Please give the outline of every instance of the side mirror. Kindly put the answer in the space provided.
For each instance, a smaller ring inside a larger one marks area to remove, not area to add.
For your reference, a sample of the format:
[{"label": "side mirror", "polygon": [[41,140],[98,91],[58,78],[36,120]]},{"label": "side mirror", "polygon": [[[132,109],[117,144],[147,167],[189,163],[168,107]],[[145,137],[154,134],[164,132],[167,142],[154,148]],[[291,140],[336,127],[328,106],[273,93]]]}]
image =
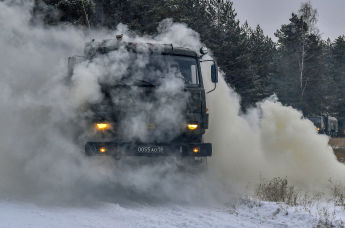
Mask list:
[{"label": "side mirror", "polygon": [[71,56],[73,57],[68,57],[68,70],[67,74],[68,78],[71,78],[73,74],[75,66],[80,63],[86,60],[87,59],[83,56]]},{"label": "side mirror", "polygon": [[218,83],[218,72],[216,64],[212,64],[211,67],[211,81],[214,83]]},{"label": "side mirror", "polygon": [[202,56],[208,54],[208,49],[205,47],[201,47],[200,50],[200,52]]},{"label": "side mirror", "polygon": [[211,90],[205,93],[207,93],[208,94],[216,90],[216,88],[218,81],[218,69],[216,64],[214,60],[200,60],[200,62],[213,62],[213,64],[211,66],[211,80],[214,84],[214,88]]}]

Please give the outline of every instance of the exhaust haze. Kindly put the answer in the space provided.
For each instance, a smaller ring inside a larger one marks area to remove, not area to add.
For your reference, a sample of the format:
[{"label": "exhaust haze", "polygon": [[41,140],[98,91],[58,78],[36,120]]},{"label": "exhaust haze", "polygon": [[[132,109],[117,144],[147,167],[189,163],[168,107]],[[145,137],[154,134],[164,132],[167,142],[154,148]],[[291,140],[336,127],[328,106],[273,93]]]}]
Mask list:
[{"label": "exhaust haze", "polygon": [[[240,114],[239,97],[234,91],[228,88],[221,76],[216,91],[207,95],[207,105],[210,111],[210,122],[205,141],[213,143],[213,155],[209,163],[209,172],[201,175],[193,175],[179,172],[173,162],[169,159],[155,164],[146,164],[134,167],[117,165],[115,161],[105,158],[89,159],[84,156],[83,134],[76,139],[80,129],[87,133],[87,122],[83,119],[93,114],[88,112],[81,112],[86,103],[96,103],[103,99],[100,82],[112,82],[123,79],[129,64],[135,67],[136,79],[140,79],[148,63],[148,58],[143,51],[141,58],[131,58],[128,52],[122,49],[106,56],[97,58],[90,62],[84,62],[77,66],[72,77],[72,85],[66,85],[65,80],[67,73],[67,56],[83,53],[84,44],[93,38],[100,40],[111,38],[116,34],[123,33],[125,41],[169,43],[198,51],[202,45],[196,32],[182,24],[174,23],[168,19],[163,21],[158,28],[158,35],[141,37],[134,34],[125,25],[119,24],[116,31],[99,30],[90,32],[87,37],[83,31],[69,26],[59,26],[51,28],[30,24],[32,1],[1,1],[0,6],[0,89],[0,197],[6,197],[53,202],[89,202],[90,200],[133,201],[149,200],[187,202],[203,202],[228,200],[229,189],[242,189],[249,184],[256,184],[261,177],[269,178],[278,176],[287,177],[295,184],[302,187],[316,187],[323,188],[329,178],[344,180],[344,166],[337,161],[330,147],[326,136],[318,135],[312,123],[302,118],[302,114],[290,107],[283,106],[272,97],[260,103],[246,115]],[[178,72],[170,72],[167,80],[163,80],[154,95],[157,100],[150,108],[143,100],[137,105],[142,109],[160,109],[152,116],[156,124],[165,123],[170,127],[164,129],[154,137],[172,138],[178,134],[180,123],[184,121],[182,114],[189,98],[183,91],[184,82],[179,79]],[[125,120],[131,126],[126,133],[127,138],[150,141],[141,124],[148,116],[143,112],[135,112]],[[111,101],[118,106],[129,94],[118,91],[111,95]],[[203,75],[205,84],[210,88],[210,74],[205,65]],[[140,92],[131,90],[133,97],[140,97]]]},{"label": "exhaust haze", "polygon": [[246,115],[240,113],[239,97],[235,92],[227,87],[224,79],[220,78],[216,91],[208,95],[208,105],[210,116],[210,129],[206,135],[206,139],[214,144],[214,153],[210,161],[210,167],[226,185],[237,188],[259,183],[260,178],[287,177],[289,181],[301,188],[311,190],[322,189],[327,186],[329,178],[342,182],[344,177],[345,169],[344,165],[338,162],[331,148],[328,144],[329,136],[319,135],[311,121],[303,118],[302,113],[292,108],[283,105],[273,96],[257,104],[257,108],[248,111]]},{"label": "exhaust haze", "polygon": [[[0,133],[0,196],[6,197],[56,203],[61,202],[81,203],[93,200],[121,201],[132,200],[170,200],[186,202],[195,201],[204,195],[210,200],[208,191],[195,191],[207,183],[204,176],[197,177],[179,172],[171,159],[164,160],[159,163],[142,165],[131,167],[115,163],[112,159],[106,158],[87,159],[84,154],[83,134],[79,134],[79,130],[88,131],[86,118],[91,113],[83,111],[86,103],[96,103],[102,99],[100,82],[114,81],[121,78],[129,64],[135,66],[136,76],[139,80],[148,60],[144,50],[140,58],[133,58],[123,49],[90,62],[84,62],[76,67],[70,86],[66,83],[67,67],[67,56],[83,53],[84,44],[94,38],[100,40],[111,38],[116,34],[123,33],[126,41],[166,43],[170,36],[171,42],[179,46],[199,47],[198,34],[182,24],[173,24],[171,20],[165,20],[160,24],[158,37],[139,37],[129,31],[125,25],[119,25],[117,31],[90,31],[87,38],[82,30],[67,26],[60,26],[52,28],[45,28],[39,25],[30,24],[32,1],[5,1],[0,3],[0,30],[0,49],[2,53],[0,63],[0,70],[2,77],[0,81],[1,93],[0,108],[2,112],[0,119],[1,128]],[[152,105],[159,107],[153,118],[157,123],[166,122],[169,127],[155,137],[172,137],[178,133],[178,122],[183,123],[181,112],[184,108],[187,97],[183,92],[183,82],[177,77],[168,76],[179,72],[170,72],[167,76],[170,80],[163,80],[154,95],[158,100]],[[126,136],[147,141],[147,132],[138,131],[142,119],[147,117],[145,112],[134,112],[126,120],[131,123]],[[127,93],[116,93],[111,96],[113,103],[118,104]],[[137,107],[146,108],[144,102],[137,105]],[[177,192],[175,186],[180,186]]]}]

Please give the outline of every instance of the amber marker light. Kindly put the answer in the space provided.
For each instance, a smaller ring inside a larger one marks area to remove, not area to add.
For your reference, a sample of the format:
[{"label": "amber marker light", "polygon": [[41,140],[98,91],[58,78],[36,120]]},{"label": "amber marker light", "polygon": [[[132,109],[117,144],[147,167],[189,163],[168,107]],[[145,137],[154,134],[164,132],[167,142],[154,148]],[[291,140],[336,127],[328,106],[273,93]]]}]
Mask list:
[{"label": "amber marker light", "polygon": [[317,128],[318,131],[320,131],[320,128]]},{"label": "amber marker light", "polygon": [[96,126],[97,129],[100,130],[106,130],[110,128],[110,124],[106,123],[97,123]]},{"label": "amber marker light", "polygon": [[102,153],[105,153],[106,152],[106,148],[105,147],[102,147],[98,150]]},{"label": "amber marker light", "polygon": [[192,131],[197,129],[199,127],[198,124],[187,124],[187,128],[190,130],[192,130]]},{"label": "amber marker light", "polygon": [[199,153],[200,149],[198,147],[194,147],[193,150],[194,153]]}]

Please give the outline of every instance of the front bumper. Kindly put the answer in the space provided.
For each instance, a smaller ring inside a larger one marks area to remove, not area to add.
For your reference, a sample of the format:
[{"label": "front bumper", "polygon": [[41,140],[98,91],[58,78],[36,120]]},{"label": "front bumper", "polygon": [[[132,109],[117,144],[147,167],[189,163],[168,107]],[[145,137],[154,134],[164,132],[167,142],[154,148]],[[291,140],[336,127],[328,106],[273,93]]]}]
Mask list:
[{"label": "front bumper", "polygon": [[116,158],[119,158],[123,156],[179,156],[202,157],[212,156],[212,144],[208,143],[190,143],[192,144],[184,143],[169,144],[165,143],[150,144],[134,143],[130,143],[108,142],[87,142],[85,146],[85,154],[89,156],[100,155],[105,155],[112,156]]}]

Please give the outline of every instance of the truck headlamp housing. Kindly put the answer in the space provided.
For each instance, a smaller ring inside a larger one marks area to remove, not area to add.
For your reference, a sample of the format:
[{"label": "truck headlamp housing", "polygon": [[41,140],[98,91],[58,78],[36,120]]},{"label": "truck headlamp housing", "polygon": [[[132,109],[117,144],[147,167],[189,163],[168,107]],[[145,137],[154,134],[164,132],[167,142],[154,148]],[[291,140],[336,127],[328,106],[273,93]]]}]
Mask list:
[{"label": "truck headlamp housing", "polygon": [[99,150],[100,153],[104,153],[108,150],[104,147],[101,147]]},{"label": "truck headlamp housing", "polygon": [[197,128],[198,130],[199,125],[196,123],[189,123],[188,125],[187,123],[187,128],[192,131],[196,130]]},{"label": "truck headlamp housing", "polygon": [[110,124],[108,123],[97,123],[96,125],[96,129],[99,130],[106,130],[110,128]]},{"label": "truck headlamp housing", "polygon": [[200,152],[200,148],[198,147],[194,147],[193,149],[193,153],[197,154],[198,153]]}]

